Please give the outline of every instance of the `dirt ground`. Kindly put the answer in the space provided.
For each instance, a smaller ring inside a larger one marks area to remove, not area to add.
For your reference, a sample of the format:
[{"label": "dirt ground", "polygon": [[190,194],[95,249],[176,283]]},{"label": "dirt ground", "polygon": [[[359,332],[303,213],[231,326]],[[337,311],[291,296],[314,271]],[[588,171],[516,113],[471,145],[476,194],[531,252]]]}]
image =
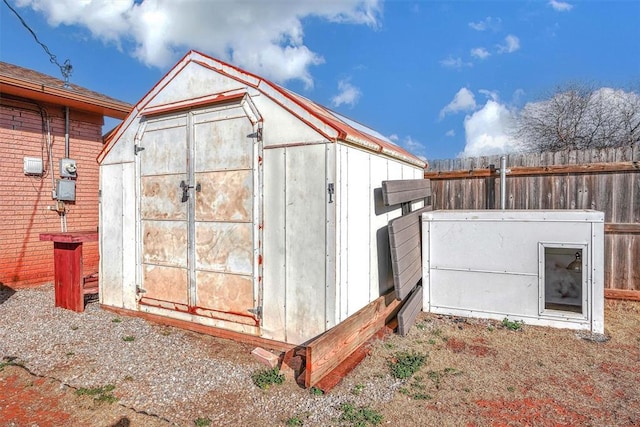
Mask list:
[{"label": "dirt ground", "polygon": [[[381,417],[358,421],[357,417],[334,420],[336,425],[347,425],[448,426],[640,426],[640,303],[608,300],[605,307],[606,342],[600,342],[587,335],[581,336],[574,331],[520,325],[519,330],[509,329],[500,322],[422,314],[407,337],[392,335],[373,344],[370,355],[329,394],[317,397],[319,403],[333,395],[375,394],[374,384],[397,384],[392,399],[373,404],[364,409]],[[62,384],[57,379],[34,376],[24,368],[0,361],[0,426],[172,426],[169,420],[131,410],[116,402],[102,401]],[[390,367],[404,353],[425,356],[425,364],[409,378],[397,380],[391,378]],[[283,413],[270,425],[315,425],[302,408],[299,412]],[[292,397],[310,393],[289,381],[263,393],[281,399],[284,391]],[[246,396],[227,397],[229,407],[238,407],[251,400]],[[257,413],[255,420],[247,420],[248,425],[265,425]],[[190,425],[209,425],[204,418],[201,424]]]}]

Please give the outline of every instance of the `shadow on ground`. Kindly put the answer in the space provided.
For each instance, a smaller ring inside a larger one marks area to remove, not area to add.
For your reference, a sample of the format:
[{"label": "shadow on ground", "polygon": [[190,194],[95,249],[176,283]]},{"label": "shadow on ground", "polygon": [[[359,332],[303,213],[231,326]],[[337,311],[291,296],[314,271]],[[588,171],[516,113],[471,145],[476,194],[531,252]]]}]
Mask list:
[{"label": "shadow on ground", "polygon": [[8,300],[16,291],[13,289],[1,283],[0,284],[0,304],[2,304]]}]

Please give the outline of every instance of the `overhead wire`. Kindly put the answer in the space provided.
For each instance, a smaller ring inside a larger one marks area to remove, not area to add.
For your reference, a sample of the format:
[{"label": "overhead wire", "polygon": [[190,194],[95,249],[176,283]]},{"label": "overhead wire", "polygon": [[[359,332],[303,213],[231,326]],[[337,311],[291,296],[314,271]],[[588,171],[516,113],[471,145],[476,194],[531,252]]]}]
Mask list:
[{"label": "overhead wire", "polygon": [[60,64],[57,59],[56,55],[53,54],[45,44],[41,41],[33,30],[29,26],[19,13],[13,8],[7,0],[3,0],[6,6],[14,13],[21,23],[31,34],[37,43],[43,48],[45,52],[50,58],[50,62],[58,66],[64,79],[65,87],[68,87],[69,78],[72,73],[73,68],[71,64],[69,59],[66,59],[64,63]]}]

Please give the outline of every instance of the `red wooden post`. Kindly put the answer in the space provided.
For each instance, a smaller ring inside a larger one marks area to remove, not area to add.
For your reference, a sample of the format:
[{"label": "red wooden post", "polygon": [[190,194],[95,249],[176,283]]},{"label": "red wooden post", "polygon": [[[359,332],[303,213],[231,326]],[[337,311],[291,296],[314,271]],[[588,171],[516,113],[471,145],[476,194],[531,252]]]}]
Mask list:
[{"label": "red wooden post", "polygon": [[40,241],[54,241],[54,247],[55,299],[55,306],[64,308],[83,313],[84,309],[83,276],[82,243],[88,241],[94,241],[98,240],[98,232],[88,232],[74,232],[46,233],[40,234]]},{"label": "red wooden post", "polygon": [[55,306],[69,309],[78,312],[84,312],[84,299],[82,291],[82,243],[66,243],[54,241],[54,259],[55,281]]}]

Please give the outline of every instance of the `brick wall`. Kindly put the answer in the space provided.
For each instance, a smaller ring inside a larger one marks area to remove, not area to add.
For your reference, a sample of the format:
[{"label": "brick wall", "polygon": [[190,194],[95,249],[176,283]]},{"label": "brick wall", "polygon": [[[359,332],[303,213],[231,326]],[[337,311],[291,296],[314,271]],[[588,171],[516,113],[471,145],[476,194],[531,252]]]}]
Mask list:
[{"label": "brick wall", "polygon": [[[63,106],[42,105],[48,114],[52,144],[53,162],[48,160],[46,127],[43,131],[43,119],[37,105],[24,101],[1,98],[0,103],[0,207],[0,284],[16,288],[35,286],[53,281],[53,242],[39,240],[39,233],[61,231],[61,214],[49,208],[55,205],[52,195],[52,174],[54,179],[59,179],[59,160],[65,156],[65,124]],[[103,116],[70,110],[70,142],[69,157],[77,161],[76,202],[66,202],[66,223],[68,231],[96,230],[98,223],[98,166],[96,158],[102,147],[102,132]],[[83,244],[84,273],[88,274],[97,271],[99,258],[97,241]],[[23,171],[23,157],[35,157],[43,159],[45,174],[41,176],[26,176]]]}]

